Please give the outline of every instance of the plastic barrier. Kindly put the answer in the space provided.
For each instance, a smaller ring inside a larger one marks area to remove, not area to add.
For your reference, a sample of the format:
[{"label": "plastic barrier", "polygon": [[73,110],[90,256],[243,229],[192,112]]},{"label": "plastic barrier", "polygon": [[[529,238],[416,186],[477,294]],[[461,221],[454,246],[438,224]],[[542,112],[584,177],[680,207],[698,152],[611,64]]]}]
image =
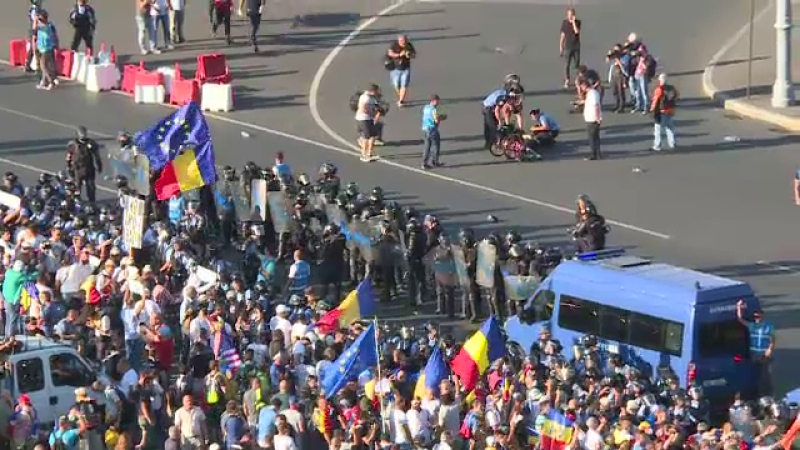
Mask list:
[{"label": "plastic barrier", "polygon": [[234,102],[233,88],[231,84],[221,84],[207,83],[202,85],[202,110],[218,112],[227,112],[233,110]]},{"label": "plastic barrier", "polygon": [[133,94],[135,86],[136,74],[141,71],[144,71],[144,63],[142,62],[138,65],[134,65],[130,64],[124,66],[122,79],[121,86],[121,90],[128,93]]},{"label": "plastic barrier", "polygon": [[231,82],[231,76],[229,68],[227,65],[225,55],[221,54],[208,54],[204,55],[199,55],[197,61],[197,69],[195,78],[202,84],[209,83],[226,84]]},{"label": "plastic barrier", "polygon": [[159,104],[163,103],[166,95],[165,90],[163,85],[136,85],[134,89],[134,102],[140,104]]},{"label": "plastic barrier", "polygon": [[163,88],[164,82],[164,77],[162,73],[143,70],[141,70],[135,73],[135,86],[148,86],[161,85]]},{"label": "plastic barrier", "polygon": [[115,64],[107,63],[105,64],[90,64],[87,70],[86,85],[86,91],[97,92],[115,89],[117,87],[118,83],[119,74]]},{"label": "plastic barrier", "polygon": [[169,95],[169,103],[174,105],[183,106],[191,101],[200,104],[201,96],[201,92],[200,83],[196,80],[192,79],[188,80],[184,79],[181,73],[179,64],[176,62],[174,70],[174,79],[172,83],[172,89]]},{"label": "plastic barrier", "polygon": [[24,66],[26,61],[27,55],[27,46],[28,40],[23,39],[10,40],[9,53],[9,60],[11,65],[16,66]]},{"label": "plastic barrier", "polygon": [[58,60],[57,64],[61,63],[60,64],[58,74],[63,77],[70,78],[72,73],[75,58],[75,54],[72,50],[68,49],[61,49],[58,53]]}]

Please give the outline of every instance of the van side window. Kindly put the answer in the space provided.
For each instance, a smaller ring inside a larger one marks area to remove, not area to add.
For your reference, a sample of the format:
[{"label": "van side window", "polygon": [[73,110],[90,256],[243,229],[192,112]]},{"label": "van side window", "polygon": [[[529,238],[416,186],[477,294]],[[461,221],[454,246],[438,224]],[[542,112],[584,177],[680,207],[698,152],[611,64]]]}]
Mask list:
[{"label": "van side window", "polygon": [[45,383],[43,365],[41,358],[32,358],[30,359],[20,360],[16,365],[16,375],[18,378],[18,385],[20,394],[39,391],[45,388]]},{"label": "van side window", "polygon": [[597,303],[563,294],[562,293],[558,321],[560,327],[587,334],[599,335],[599,317],[600,305]]},{"label": "van side window", "polygon": [[614,341],[623,344],[627,344],[635,347],[667,353],[676,356],[681,356],[682,350],[684,325],[680,323],[618,308],[603,305],[584,299],[562,294],[558,318],[559,327],[586,334],[595,334],[601,339]]},{"label": "van side window", "polygon": [[50,359],[51,374],[54,386],[64,386],[83,387],[89,385],[94,381],[94,377],[91,372],[77,356],[67,353],[52,355]]},{"label": "van side window", "polygon": [[555,304],[555,294],[552,290],[544,289],[538,291],[528,307],[523,310],[520,318],[524,324],[530,324],[537,322],[549,320],[552,316]]}]

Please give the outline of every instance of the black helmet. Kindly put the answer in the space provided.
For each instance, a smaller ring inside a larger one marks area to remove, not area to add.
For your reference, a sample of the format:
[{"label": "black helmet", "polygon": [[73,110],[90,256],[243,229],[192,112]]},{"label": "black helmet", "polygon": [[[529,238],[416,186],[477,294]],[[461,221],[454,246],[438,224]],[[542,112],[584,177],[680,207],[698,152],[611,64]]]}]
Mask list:
[{"label": "black helmet", "polygon": [[67,170],[61,170],[57,173],[56,177],[59,182],[64,182],[64,181],[69,179],[70,178]]},{"label": "black helmet", "polygon": [[36,196],[37,190],[33,186],[29,186],[24,189],[24,194],[22,195],[26,198],[32,198]]},{"label": "black helmet", "polygon": [[520,79],[519,75],[511,73],[513,74],[507,74],[504,80],[504,84],[507,86],[513,84],[518,84],[520,83]]},{"label": "black helmet", "polygon": [[459,232],[459,241],[464,245],[470,245],[475,241],[474,231],[470,228],[462,228]]},{"label": "black helmet", "polygon": [[371,198],[377,198],[381,200],[383,200],[384,196],[384,192],[382,188],[380,186],[376,186],[372,189]]},{"label": "black helmet", "polygon": [[353,198],[357,196],[360,193],[358,185],[354,182],[353,183],[352,181],[347,184],[345,189],[345,193],[349,198]]},{"label": "black helmet", "polygon": [[115,184],[118,189],[121,189],[128,186],[128,178],[123,175],[117,175],[115,178]]},{"label": "black helmet", "polygon": [[442,246],[447,246],[450,244],[450,240],[446,233],[441,233],[438,237],[438,243]]},{"label": "black helmet", "polygon": [[511,245],[515,244],[520,243],[522,239],[520,234],[516,231],[515,230],[511,230],[506,234],[505,239],[506,244],[510,246]]},{"label": "black helmet", "polygon": [[493,232],[484,239],[490,244],[495,246],[495,247],[499,245],[500,239],[499,235],[495,232]]},{"label": "black helmet", "polygon": [[228,181],[232,181],[234,180],[236,175],[235,170],[232,166],[228,165],[227,165],[223,167],[223,173],[224,179]]},{"label": "black helmet", "polygon": [[87,221],[87,224],[90,229],[94,229],[95,228],[99,225],[99,221],[94,217],[89,217]]},{"label": "black helmet", "polygon": [[419,232],[421,227],[418,221],[415,217],[410,217],[412,218],[409,218],[406,224],[406,234],[410,234],[417,233]]},{"label": "black helmet", "polygon": [[35,212],[39,212],[41,211],[43,207],[43,203],[42,199],[38,198],[33,198],[30,203],[30,205],[31,209]]},{"label": "black helmet", "polygon": [[519,244],[517,243],[513,243],[509,249],[509,256],[512,258],[517,259],[521,259],[524,255],[524,251],[523,247]]},{"label": "black helmet", "polygon": [[88,204],[83,207],[83,213],[87,216],[92,216],[96,215],[97,211],[95,207],[90,204]]},{"label": "black helmet", "polygon": [[129,132],[128,132],[124,130],[119,132],[117,136],[117,140],[120,146],[127,146],[131,144],[132,138],[132,137]]},{"label": "black helmet", "polygon": [[404,215],[406,220],[411,220],[409,219],[414,218],[416,219],[418,215],[418,213],[414,207],[408,206],[410,207],[406,207],[404,211]]},{"label": "black helmet", "polygon": [[348,198],[346,194],[342,193],[336,198],[335,202],[338,207],[343,209],[346,208],[346,207],[349,202]]},{"label": "black helmet", "polygon": [[244,166],[243,171],[243,173],[251,177],[255,176],[258,171],[259,170],[257,165],[253,162],[252,161],[248,161]]},{"label": "black helmet", "polygon": [[13,172],[9,171],[7,172],[6,172],[4,177],[5,181],[7,181],[11,183],[15,183],[16,182],[18,178],[16,174]]},{"label": "black helmet", "polygon": [[339,228],[336,224],[330,223],[325,226],[325,227],[323,231],[323,235],[325,236],[329,236],[340,233],[339,232]]},{"label": "black helmet", "polygon": [[76,128],[76,135],[78,139],[86,139],[88,136],[88,132],[85,126],[81,125],[77,127]]},{"label": "black helmet", "polygon": [[41,173],[39,177],[39,184],[42,185],[50,184],[52,181],[52,175],[48,173]]},{"label": "black helmet", "polygon": [[398,211],[399,213],[400,208],[399,204],[395,201],[390,201],[384,205],[382,213],[387,216],[386,217],[390,219],[395,219],[397,216]]},{"label": "black helmet", "polygon": [[338,171],[336,166],[330,162],[326,162],[321,165],[319,171],[319,175],[323,177],[326,177],[335,176],[337,172]]}]

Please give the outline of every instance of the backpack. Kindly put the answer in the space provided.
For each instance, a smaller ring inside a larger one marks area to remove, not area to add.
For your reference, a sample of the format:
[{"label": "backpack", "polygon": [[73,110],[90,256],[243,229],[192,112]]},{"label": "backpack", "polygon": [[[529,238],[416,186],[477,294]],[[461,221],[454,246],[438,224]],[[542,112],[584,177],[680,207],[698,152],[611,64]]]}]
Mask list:
[{"label": "backpack", "polygon": [[101,425],[102,421],[101,415],[98,406],[92,401],[83,401],[78,403],[77,404],[77,408],[81,415],[83,416],[86,423],[87,429],[94,429]]},{"label": "backpack", "polygon": [[358,91],[350,97],[349,102],[349,106],[352,112],[357,112],[358,110],[359,99],[363,92],[359,91]]},{"label": "backpack", "polygon": [[65,445],[63,441],[63,434],[60,430],[56,430],[52,434],[54,438],[54,443],[52,447],[51,446],[51,450],[67,450]]},{"label": "backpack", "polygon": [[645,74],[648,81],[652,80],[655,77],[657,69],[657,62],[655,58],[651,55],[647,54],[645,58],[646,70]]},{"label": "backpack", "polygon": [[678,94],[676,89],[672,85],[665,84],[662,89],[663,89],[663,93],[661,99],[660,110],[669,110],[674,109],[677,101]]},{"label": "backpack", "polygon": [[[128,424],[135,423],[137,419],[138,406],[136,402],[126,396],[119,388],[115,387],[114,389],[116,393],[121,400],[122,406],[120,413],[120,424]],[[131,397],[138,397],[138,392],[131,392]]]}]

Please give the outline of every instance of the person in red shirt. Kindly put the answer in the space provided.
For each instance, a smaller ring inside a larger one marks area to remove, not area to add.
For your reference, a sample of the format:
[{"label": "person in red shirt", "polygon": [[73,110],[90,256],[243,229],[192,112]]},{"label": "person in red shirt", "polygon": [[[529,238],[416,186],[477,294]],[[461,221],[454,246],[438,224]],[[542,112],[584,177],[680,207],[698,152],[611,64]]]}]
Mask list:
[{"label": "person in red shirt", "polygon": [[227,44],[231,46],[232,42],[230,31],[231,27],[231,15],[233,7],[233,0],[214,0],[214,19],[212,22],[212,33],[215,38],[216,36],[217,30],[220,25],[224,24],[224,28]]}]

